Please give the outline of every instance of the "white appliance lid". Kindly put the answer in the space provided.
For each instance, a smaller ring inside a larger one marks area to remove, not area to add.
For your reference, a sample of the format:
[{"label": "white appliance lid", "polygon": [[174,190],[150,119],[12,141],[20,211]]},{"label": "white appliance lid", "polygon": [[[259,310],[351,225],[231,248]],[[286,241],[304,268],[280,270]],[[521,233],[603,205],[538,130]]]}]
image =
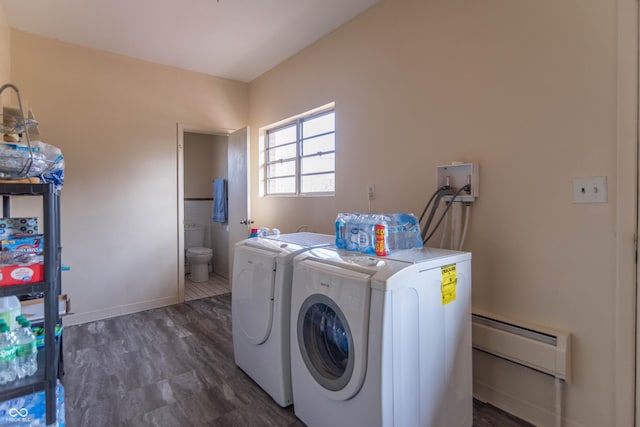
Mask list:
[{"label": "white appliance lid", "polygon": [[391,257],[382,257],[370,256],[351,251],[339,250],[334,247],[324,247],[311,249],[298,257],[296,261],[310,260],[344,269],[356,271],[371,275],[371,286],[387,289],[389,279],[401,272],[410,270],[416,272],[439,268],[445,265],[471,260],[471,253],[440,249],[424,248],[413,253],[397,254],[398,260]]},{"label": "white appliance lid", "polygon": [[295,244],[305,248],[327,246],[335,244],[335,236],[331,235],[308,232],[301,232],[297,233],[292,233],[277,235],[271,235],[263,237],[266,239],[289,243]]},{"label": "white appliance lid", "polygon": [[299,233],[286,234],[278,236],[258,237],[250,238],[240,241],[237,245],[238,249],[242,247],[254,248],[263,251],[267,251],[272,253],[279,263],[283,263],[290,262],[295,256],[312,248],[317,247],[328,246],[335,241],[333,236],[305,232]]},{"label": "white appliance lid", "polygon": [[471,257],[471,253],[467,252],[436,248],[425,247],[420,249],[411,249],[403,250],[392,253],[389,255],[381,258],[401,261],[415,264],[433,261],[441,258],[455,256],[461,256],[470,259]]}]

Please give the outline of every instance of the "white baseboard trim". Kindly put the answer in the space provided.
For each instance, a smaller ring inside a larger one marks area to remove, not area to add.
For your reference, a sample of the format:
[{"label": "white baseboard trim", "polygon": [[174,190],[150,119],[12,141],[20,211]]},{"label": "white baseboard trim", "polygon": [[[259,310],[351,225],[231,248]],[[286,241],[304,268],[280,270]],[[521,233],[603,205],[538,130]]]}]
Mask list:
[{"label": "white baseboard trim", "polygon": [[172,296],[170,297],[162,298],[131,304],[83,313],[74,313],[63,317],[63,325],[68,326],[80,324],[109,318],[167,306],[177,304],[178,300],[177,296]]},{"label": "white baseboard trim", "polygon": [[[555,426],[555,414],[547,409],[536,406],[495,389],[486,384],[475,381],[473,383],[473,394],[475,399],[488,403],[513,415],[537,426]],[[584,426],[563,417],[562,422],[563,427],[584,427]]]}]

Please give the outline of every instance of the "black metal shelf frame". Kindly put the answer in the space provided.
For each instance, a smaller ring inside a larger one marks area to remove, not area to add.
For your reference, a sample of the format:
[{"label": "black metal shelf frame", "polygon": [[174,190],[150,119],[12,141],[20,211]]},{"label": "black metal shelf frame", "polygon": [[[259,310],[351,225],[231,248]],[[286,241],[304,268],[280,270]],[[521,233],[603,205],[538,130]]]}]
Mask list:
[{"label": "black metal shelf frame", "polygon": [[2,213],[4,217],[11,217],[11,196],[41,196],[43,204],[44,254],[44,281],[30,284],[5,286],[0,286],[0,296],[19,295],[35,292],[44,292],[44,348],[38,352],[38,372],[33,377],[20,380],[10,385],[0,387],[0,401],[39,391],[45,390],[46,414],[46,425],[54,424],[57,418],[56,409],[56,385],[58,376],[60,347],[55,341],[55,328],[60,319],[58,308],[58,297],[60,293],[61,269],[60,220],[59,190],[52,184],[11,184],[0,183],[0,193],[2,197]]}]

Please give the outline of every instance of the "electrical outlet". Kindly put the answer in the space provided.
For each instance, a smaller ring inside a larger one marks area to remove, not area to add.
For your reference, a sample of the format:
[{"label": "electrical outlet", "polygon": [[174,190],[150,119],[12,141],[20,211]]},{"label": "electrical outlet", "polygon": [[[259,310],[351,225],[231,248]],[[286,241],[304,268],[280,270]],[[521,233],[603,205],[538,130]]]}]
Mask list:
[{"label": "electrical outlet", "polygon": [[607,177],[592,177],[590,178],[575,178],[573,181],[573,203],[607,203]]},{"label": "electrical outlet", "polygon": [[368,200],[375,200],[376,196],[375,185],[373,184],[370,185],[369,184],[367,188]]}]

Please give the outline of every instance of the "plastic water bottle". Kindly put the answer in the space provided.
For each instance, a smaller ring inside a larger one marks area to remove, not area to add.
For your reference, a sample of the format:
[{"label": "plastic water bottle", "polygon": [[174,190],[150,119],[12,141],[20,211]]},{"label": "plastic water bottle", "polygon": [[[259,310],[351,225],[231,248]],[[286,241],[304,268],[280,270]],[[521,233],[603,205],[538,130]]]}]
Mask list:
[{"label": "plastic water bottle", "polygon": [[16,375],[18,379],[25,378],[26,374],[24,367],[23,358],[19,352],[19,347],[21,339],[23,332],[23,328],[21,323],[24,321],[20,316],[16,317],[16,322],[18,322],[18,326],[12,330],[13,339],[16,346],[15,365]]},{"label": "plastic water bottle", "polygon": [[358,242],[359,244],[358,251],[364,254],[375,255],[375,215],[371,214],[360,215],[360,220],[358,221],[359,233],[359,237]]},{"label": "plastic water bottle", "polygon": [[16,326],[11,330],[11,333],[13,340],[16,345],[16,355],[15,359],[16,365],[16,375],[18,379],[24,378],[26,375],[23,368],[21,359],[18,353],[18,347],[21,335],[23,332],[22,322],[27,319],[23,315],[19,315],[15,317],[15,322]]},{"label": "plastic water bottle", "polygon": [[9,296],[0,298],[0,318],[5,320],[5,322],[9,327],[11,331],[18,326],[15,320],[17,316],[21,314],[21,305],[19,299],[15,296]]},{"label": "plastic water bottle", "polygon": [[5,323],[0,324],[0,384],[6,384],[15,380],[17,376],[16,367],[16,362],[15,358],[16,354],[16,347],[9,326]]},{"label": "plastic water bottle", "polygon": [[336,219],[335,228],[336,240],[335,242],[338,249],[347,249],[346,234],[346,229],[347,215],[339,213]]},{"label": "plastic water bottle", "polygon": [[346,223],[345,228],[345,236],[346,250],[351,251],[359,251],[360,233],[359,223],[360,219],[360,214],[352,214],[345,218]]},{"label": "plastic water bottle", "polygon": [[37,352],[36,339],[31,329],[31,324],[27,319],[22,319],[16,338],[16,366],[17,376],[20,378],[33,375],[37,372]]}]

